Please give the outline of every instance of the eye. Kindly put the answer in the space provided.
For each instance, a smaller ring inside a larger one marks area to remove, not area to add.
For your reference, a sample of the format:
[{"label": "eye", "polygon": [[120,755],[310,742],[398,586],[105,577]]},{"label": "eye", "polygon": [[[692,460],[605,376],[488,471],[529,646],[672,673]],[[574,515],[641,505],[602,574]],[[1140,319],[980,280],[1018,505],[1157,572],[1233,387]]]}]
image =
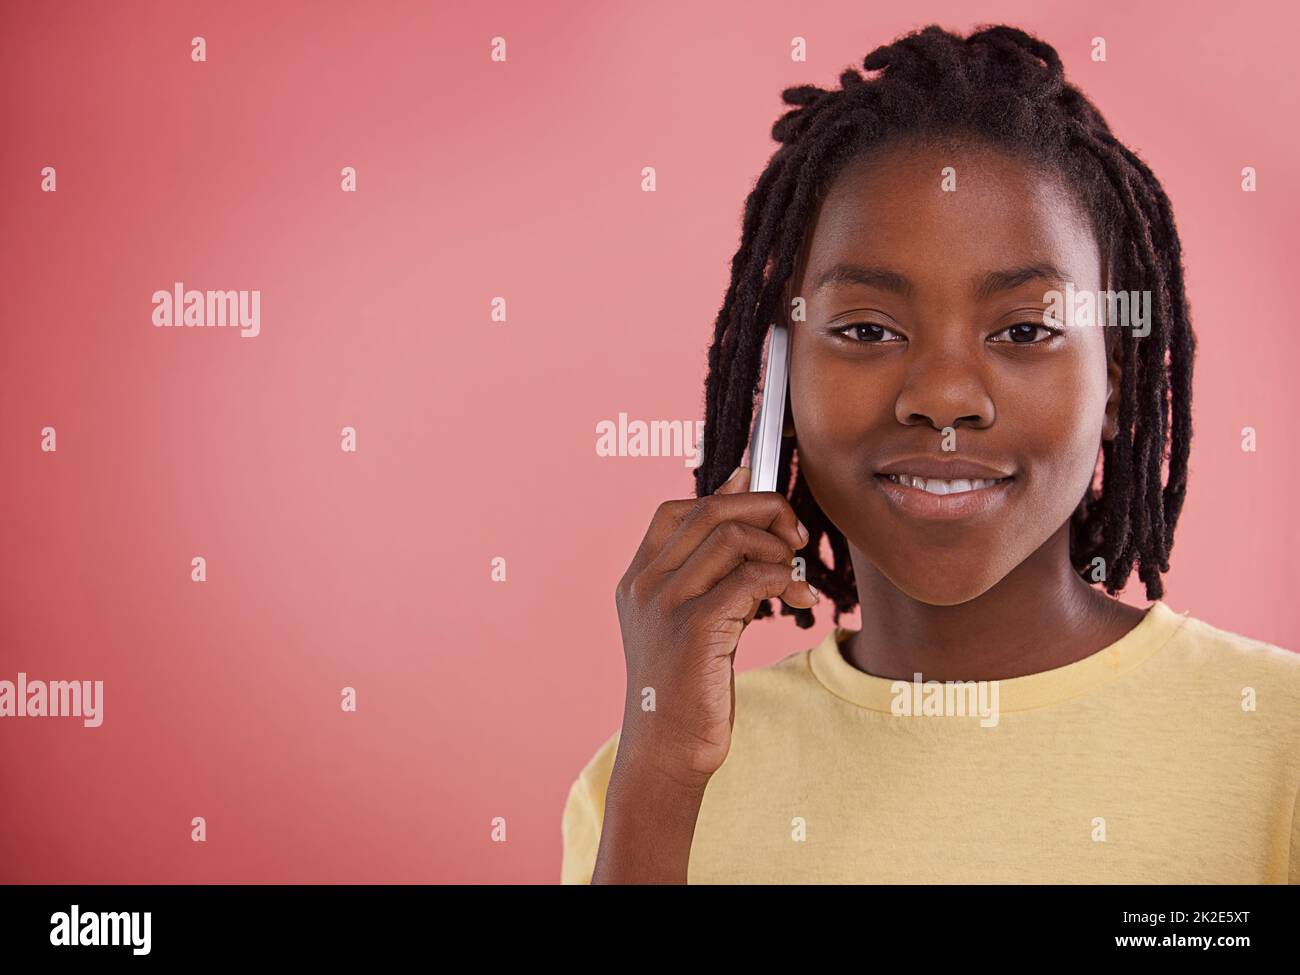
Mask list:
[{"label": "eye", "polygon": [[[1044,344],[1062,333],[1060,329],[1055,329],[1044,325],[1039,321],[1034,322],[1025,322],[1014,324],[990,337],[988,341],[999,342],[1008,342],[1014,344]],[[1041,339],[1035,338],[1038,332],[1046,333],[1045,337]],[[1000,339],[996,336],[1005,334],[1011,337],[1004,339]]]},{"label": "eye", "polygon": [[880,344],[885,342],[906,341],[905,337],[882,325],[874,323],[856,323],[832,329],[833,334],[839,335],[849,342],[857,344]]}]

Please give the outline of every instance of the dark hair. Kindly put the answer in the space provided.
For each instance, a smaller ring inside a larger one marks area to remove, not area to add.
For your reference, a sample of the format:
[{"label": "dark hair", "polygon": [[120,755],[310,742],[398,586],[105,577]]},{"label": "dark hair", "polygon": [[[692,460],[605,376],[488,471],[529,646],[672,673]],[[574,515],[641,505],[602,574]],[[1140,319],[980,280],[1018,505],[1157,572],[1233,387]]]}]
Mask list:
[{"label": "dark hair", "polygon": [[[697,498],[712,494],[741,460],[750,432],[768,323],[789,312],[781,306],[816,203],[846,162],[897,137],[978,139],[1059,170],[1081,198],[1097,233],[1111,281],[1152,295],[1151,332],[1140,339],[1127,324],[1105,328],[1107,352],[1121,341],[1122,387],[1117,436],[1103,445],[1101,485],[1092,484],[1070,519],[1071,564],[1085,579],[1094,558],[1105,559],[1105,588],[1112,595],[1122,588],[1136,563],[1149,600],[1160,598],[1177,520],[1184,500],[1191,435],[1191,378],[1195,344],[1184,287],[1180,244],[1167,195],[1147,165],[1114,137],[1100,113],[1078,89],[1064,80],[1062,62],[1053,47],[1012,26],[986,26],[964,38],[932,25],[875,50],[862,61],[871,78],[850,67],[841,74],[839,90],[806,85],[784,90],[782,98],[796,107],[773,124],[772,136],[780,144],[745,202],[741,243],[732,260],[731,279],[709,349],[703,451],[695,476]],[[835,623],[857,604],[856,583],[845,539],[823,513],[798,473],[797,445],[784,452],[776,489],[787,497],[811,535],[801,553],[807,561],[807,580],[833,602]],[[813,625],[812,611],[779,604],[803,629]],[[754,618],[772,616],[771,603],[763,599]],[[822,562],[821,539],[827,539],[833,564]],[[1162,489],[1162,467],[1167,460],[1168,478]]]}]

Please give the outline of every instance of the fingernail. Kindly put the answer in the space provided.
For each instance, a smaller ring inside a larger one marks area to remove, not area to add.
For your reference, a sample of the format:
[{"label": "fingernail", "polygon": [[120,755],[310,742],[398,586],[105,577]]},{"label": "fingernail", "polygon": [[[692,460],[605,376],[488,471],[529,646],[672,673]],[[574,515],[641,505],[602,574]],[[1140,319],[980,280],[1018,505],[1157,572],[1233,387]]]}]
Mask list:
[{"label": "fingernail", "polygon": [[814,587],[810,584],[808,584],[808,587],[812,593],[815,599],[820,600],[820,592]]},{"label": "fingernail", "polygon": [[737,475],[740,471],[743,465],[738,465],[735,469],[727,479],[725,483],[730,483]]},{"label": "fingernail", "polygon": [[809,533],[808,531],[801,521],[797,520],[797,529],[801,538],[805,544],[809,538]]}]

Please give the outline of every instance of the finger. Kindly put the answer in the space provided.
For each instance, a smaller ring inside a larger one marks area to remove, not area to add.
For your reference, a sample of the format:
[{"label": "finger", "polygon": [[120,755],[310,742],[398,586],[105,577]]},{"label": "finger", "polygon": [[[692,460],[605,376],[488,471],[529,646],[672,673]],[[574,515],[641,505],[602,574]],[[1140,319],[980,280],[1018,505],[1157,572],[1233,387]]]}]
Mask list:
[{"label": "finger", "polygon": [[[628,566],[627,578],[636,577],[653,561],[668,540],[694,508],[699,498],[668,499],[656,509],[640,545]],[[750,472],[748,467],[737,467],[714,494],[743,494],[749,491]]]},{"label": "finger", "polygon": [[727,521],[742,522],[767,531],[782,539],[795,551],[807,544],[808,532],[799,521],[787,499],[777,492],[742,492],[714,495],[698,499],[646,568],[650,572],[666,573],[677,571],[718,524]]},{"label": "finger", "polygon": [[810,608],[818,601],[807,583],[794,578],[794,554],[790,546],[772,533],[742,522],[728,521],[719,524],[688,558],[685,563],[670,576],[664,590],[672,605],[679,605],[708,591],[744,561],[768,562],[787,568],[791,585],[781,596],[793,608]]},{"label": "finger", "polygon": [[716,627],[720,622],[735,621],[743,625],[756,612],[757,604],[763,600],[780,596],[791,584],[787,567],[767,562],[746,562],[736,568],[708,592],[683,605],[681,610],[698,621],[707,621],[709,626]]},{"label": "finger", "polygon": [[743,493],[748,491],[751,478],[751,472],[749,468],[744,466],[738,466],[726,482],[714,491],[714,495]]},{"label": "finger", "polygon": [[[646,533],[631,562],[625,578],[633,578],[641,573],[646,566],[657,557],[666,541],[675,533],[680,525],[690,514],[698,502],[697,498],[671,500],[663,502],[655,512]],[[743,493],[748,491],[750,472],[748,468],[739,465],[715,493]]]}]

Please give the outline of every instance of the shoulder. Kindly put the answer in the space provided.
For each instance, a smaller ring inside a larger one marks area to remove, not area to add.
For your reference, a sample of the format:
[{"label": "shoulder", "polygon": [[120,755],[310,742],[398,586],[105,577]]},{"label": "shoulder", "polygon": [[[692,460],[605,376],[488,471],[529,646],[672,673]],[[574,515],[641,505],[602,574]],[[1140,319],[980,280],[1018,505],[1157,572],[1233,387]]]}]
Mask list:
[{"label": "shoulder", "polygon": [[621,731],[616,731],[601,743],[590,758],[580,770],[570,786],[566,809],[566,818],[572,810],[594,813],[598,821],[602,818],[605,793],[617,752]]},{"label": "shoulder", "polygon": [[603,821],[606,793],[621,733],[616,731],[601,744],[570,785],[563,809],[561,823],[562,845],[561,884],[589,884],[595,863]]},{"label": "shoulder", "polygon": [[1269,686],[1300,701],[1300,653],[1243,634],[1218,627],[1191,615],[1183,614],[1184,619],[1169,641],[1173,656],[1182,663],[1196,666],[1209,676],[1255,677],[1267,681]]},{"label": "shoulder", "polygon": [[602,742],[580,771],[574,785],[586,782],[594,782],[608,779],[616,755],[621,732],[617,730]]},{"label": "shoulder", "polygon": [[1227,728],[1213,701],[1232,700],[1232,710],[1249,717],[1256,732],[1255,738],[1274,757],[1276,765],[1265,765],[1290,800],[1286,805],[1291,817],[1289,884],[1300,884],[1300,653],[1187,616],[1169,641],[1167,660],[1171,661],[1183,683],[1205,692],[1197,702],[1197,721]]},{"label": "shoulder", "polygon": [[1217,626],[1183,612],[1183,620],[1170,638],[1163,654],[1158,655],[1161,677],[1190,696],[1194,695],[1207,703],[1232,699],[1234,709],[1256,714],[1265,723],[1268,733],[1282,747],[1292,749],[1300,756],[1300,654],[1269,642]]}]

